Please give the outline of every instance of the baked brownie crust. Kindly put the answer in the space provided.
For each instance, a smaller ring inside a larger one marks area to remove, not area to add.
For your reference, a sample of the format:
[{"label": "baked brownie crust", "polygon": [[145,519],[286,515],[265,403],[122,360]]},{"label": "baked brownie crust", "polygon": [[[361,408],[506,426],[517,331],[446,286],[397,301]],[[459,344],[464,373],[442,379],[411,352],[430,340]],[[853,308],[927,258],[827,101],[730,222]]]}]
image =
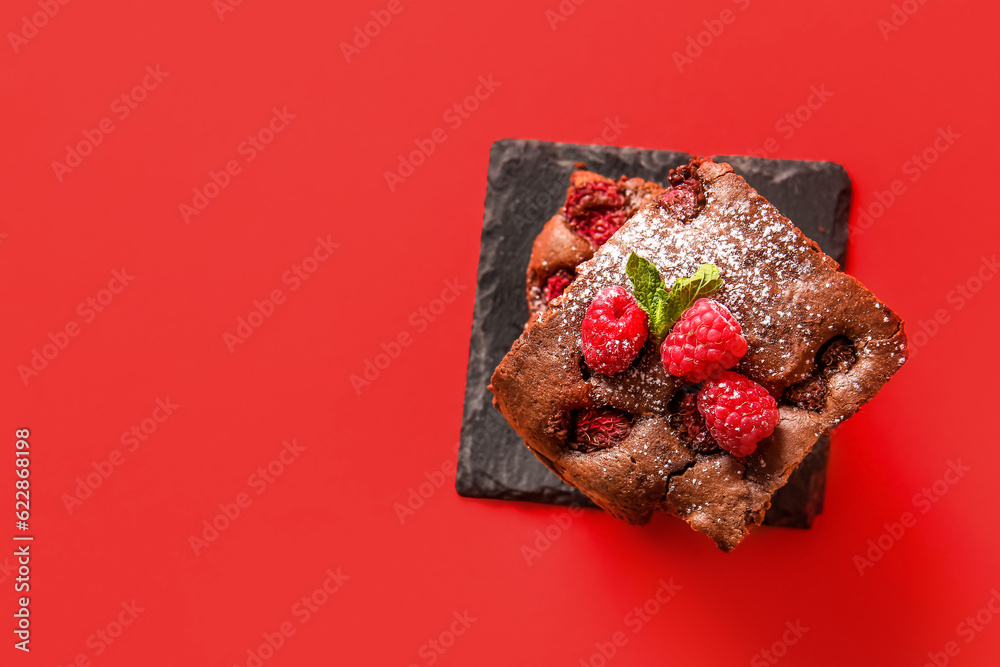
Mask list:
[{"label": "baked brownie crust", "polygon": [[[497,407],[543,463],[610,513],[631,523],[643,524],[657,508],[680,517],[728,551],[740,542],[752,526],[759,524],[774,492],[809,453],[817,439],[869,401],[905,360],[906,341],[901,320],[855,279],[838,271],[838,265],[726,165],[704,160],[694,174],[704,189],[705,205],[686,222],[669,216],[666,207],[656,202],[645,207],[576,270],[577,278],[540,316],[534,318],[496,370],[490,387]],[[725,452],[694,453],[670,424],[670,399],[685,383],[664,371],[655,342],[649,340],[633,366],[614,376],[591,374],[582,360],[579,331],[588,305],[601,289],[615,285],[630,286],[625,270],[626,258],[633,251],[654,263],[667,281],[692,274],[701,263],[717,264],[726,285],[713,297],[728,307],[741,324],[750,349],[735,370],[763,385],[779,400],[780,423],[751,456],[737,458]],[[585,454],[568,447],[573,411],[602,405],[625,411],[634,417],[632,430],[619,444]],[[787,388],[822,373],[827,391],[809,410],[781,400]],[[854,361],[823,369],[816,359],[827,342],[847,338]]]}]

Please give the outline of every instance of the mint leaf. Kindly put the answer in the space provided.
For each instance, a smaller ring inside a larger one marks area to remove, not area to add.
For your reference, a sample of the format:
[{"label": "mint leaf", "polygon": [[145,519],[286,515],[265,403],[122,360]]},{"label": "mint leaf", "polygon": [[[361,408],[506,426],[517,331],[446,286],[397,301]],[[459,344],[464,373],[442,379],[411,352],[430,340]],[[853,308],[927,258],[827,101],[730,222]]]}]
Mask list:
[{"label": "mint leaf", "polygon": [[669,320],[669,316],[667,312],[667,307],[669,302],[668,293],[665,287],[661,285],[656,291],[654,308],[649,320],[649,328],[651,332],[657,340],[662,339],[672,324],[668,324]]},{"label": "mint leaf", "polygon": [[668,322],[667,329],[673,326],[686,310],[690,307],[700,298],[706,297],[718,291],[724,284],[717,266],[713,264],[702,264],[690,278],[680,278],[675,281],[668,296],[668,303],[665,308]]},{"label": "mint leaf", "polygon": [[719,290],[724,284],[717,266],[713,264],[702,264],[692,276],[675,280],[672,287],[668,290],[658,270],[651,262],[632,252],[628,258],[626,266],[626,274],[631,281],[638,305],[648,314],[650,332],[657,340],[661,340],[691,305],[700,298],[708,296]]},{"label": "mint leaf", "polygon": [[628,258],[626,266],[626,274],[629,278],[633,286],[633,291],[640,306],[652,320],[656,309],[657,290],[666,288],[659,272],[653,264],[647,260],[632,252]]}]

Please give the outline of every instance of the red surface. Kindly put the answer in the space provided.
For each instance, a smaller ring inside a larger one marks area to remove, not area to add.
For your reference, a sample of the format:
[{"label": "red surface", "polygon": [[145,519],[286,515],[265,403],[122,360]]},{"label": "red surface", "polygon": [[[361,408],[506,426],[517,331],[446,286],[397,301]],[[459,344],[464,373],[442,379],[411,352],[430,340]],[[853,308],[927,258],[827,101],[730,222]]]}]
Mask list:
[{"label": "red surface", "polygon": [[[939,664],[994,665],[1000,655],[1000,617],[977,630],[959,624],[982,609],[1000,584],[995,409],[998,282],[981,258],[994,258],[1000,235],[983,176],[963,166],[997,150],[997,9],[989,2],[904,2],[915,13],[884,39],[878,24],[894,14],[892,2],[583,3],[553,29],[546,14],[560,3],[409,3],[348,63],[339,45],[388,3],[270,3],[247,0],[219,18],[211,0],[177,3],[69,2],[24,44],[0,46],[4,131],[0,240],[2,413],[5,532],[13,535],[14,429],[31,428],[32,476],[31,655],[16,651],[7,631],[2,664],[92,665],[248,665],[248,654],[287,621],[295,631],[263,665],[313,665],[688,665],[770,664],[760,652],[777,643],[782,665],[921,665],[935,652]],[[916,355],[871,405],[836,433],[826,510],[810,532],[761,528],[728,556],[675,519],[636,529],[593,511],[572,518],[551,507],[460,499],[453,485],[489,146],[501,136],[587,143],[601,135],[617,144],[719,155],[766,150],[776,157],[827,159],[845,164],[856,186],[855,217],[895,198],[855,239],[847,268],[907,319],[911,335],[939,315],[945,322],[920,339]],[[188,225],[178,208],[231,160],[240,173]],[[60,182],[51,164],[107,117],[114,130]],[[853,559],[907,511],[916,521],[861,577]],[[277,288],[286,300],[230,354],[224,336]],[[197,556],[188,539],[243,492],[252,502]],[[71,321],[81,328],[37,376],[24,383],[17,370]],[[391,192],[384,173],[431,136],[444,143]],[[117,450],[120,466],[70,514],[63,498]],[[121,436],[168,398],[178,406],[134,452]],[[307,619],[293,605],[323,584],[328,567],[351,578]],[[400,337],[408,343],[359,395],[349,379]],[[284,108],[295,116],[252,161],[242,143]],[[90,322],[86,305],[123,266],[135,278]],[[319,236],[339,245],[306,281],[282,276],[312,252]],[[271,484],[250,476],[280,454],[285,439],[306,447]],[[169,74],[124,118],[121,100],[156,65]],[[656,594],[661,579],[682,588],[646,622],[627,614]],[[9,0],[0,11],[2,32],[19,30],[37,1]],[[913,497],[948,475],[949,460],[970,468],[933,504]],[[109,646],[96,637],[133,601],[144,610]],[[402,524],[396,509],[428,478],[441,485]],[[932,149],[940,127],[959,135],[925,172],[911,158]],[[672,55],[705,29],[703,53],[679,70]],[[465,118],[447,110],[493,77],[477,109]],[[14,575],[2,570],[0,609],[12,629]],[[528,564],[522,549],[547,530],[558,538]],[[795,127],[785,119],[818,91],[809,119]],[[620,633],[611,659],[596,653]],[[786,622],[808,628],[800,639],[786,631]],[[443,655],[426,644],[445,633]]]}]

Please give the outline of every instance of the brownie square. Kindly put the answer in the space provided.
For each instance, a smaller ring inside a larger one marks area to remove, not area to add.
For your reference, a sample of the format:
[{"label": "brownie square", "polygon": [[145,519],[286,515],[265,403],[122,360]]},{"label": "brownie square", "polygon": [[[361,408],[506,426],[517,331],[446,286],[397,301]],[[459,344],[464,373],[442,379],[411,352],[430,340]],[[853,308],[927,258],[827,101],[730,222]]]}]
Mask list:
[{"label": "brownie square", "polygon": [[[900,320],[856,280],[838,271],[838,266],[727,165],[707,161],[696,171],[707,198],[703,209],[689,222],[671,218],[660,204],[643,209],[578,269],[578,277],[541,317],[532,321],[494,373],[491,387],[498,408],[541,461],[566,482],[583,491],[596,504],[630,523],[645,523],[656,509],[679,516],[728,551],[741,541],[751,527],[760,523],[773,495],[823,435],[873,397],[905,359],[905,337]],[[683,384],[665,372],[655,346],[648,344],[632,368],[617,376],[590,375],[581,363],[579,333],[585,310],[600,288],[629,284],[624,272],[626,258],[633,251],[653,262],[668,281],[691,274],[701,263],[715,263],[727,283],[715,297],[741,321],[750,350],[735,369],[766,387],[780,400],[780,424],[751,456],[736,458],[726,452],[703,454],[691,451],[671,425],[671,400]],[[612,447],[584,454],[566,446],[573,412],[606,405],[635,417],[629,437]],[[850,352],[825,362],[832,343]]]}]

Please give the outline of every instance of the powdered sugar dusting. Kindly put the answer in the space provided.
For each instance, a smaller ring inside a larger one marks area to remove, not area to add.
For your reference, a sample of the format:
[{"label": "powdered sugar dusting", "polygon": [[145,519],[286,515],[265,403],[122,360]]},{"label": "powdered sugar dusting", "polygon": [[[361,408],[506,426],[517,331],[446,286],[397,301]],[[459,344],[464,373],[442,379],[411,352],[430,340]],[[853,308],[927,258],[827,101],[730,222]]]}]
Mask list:
[{"label": "powdered sugar dusting", "polygon": [[[841,302],[830,295],[844,297],[846,276],[832,271],[832,262],[817,250],[775,208],[759,196],[733,197],[730,187],[706,187],[707,206],[687,225],[671,219],[656,204],[640,210],[593,258],[578,267],[578,277],[563,303],[569,321],[578,323],[596,293],[608,285],[631,285],[625,273],[626,258],[633,251],[654,263],[669,287],[675,279],[692,275],[701,263],[714,263],[719,267],[726,286],[712,297],[727,306],[741,324],[752,349],[738,369],[759,381],[788,384],[802,378],[813,368],[811,356],[821,344],[843,330]],[[854,342],[863,350],[874,340],[870,336]],[[879,322],[890,323],[889,313],[877,313]],[[644,378],[656,384],[659,378]],[[884,308],[877,301],[873,308]]]}]

